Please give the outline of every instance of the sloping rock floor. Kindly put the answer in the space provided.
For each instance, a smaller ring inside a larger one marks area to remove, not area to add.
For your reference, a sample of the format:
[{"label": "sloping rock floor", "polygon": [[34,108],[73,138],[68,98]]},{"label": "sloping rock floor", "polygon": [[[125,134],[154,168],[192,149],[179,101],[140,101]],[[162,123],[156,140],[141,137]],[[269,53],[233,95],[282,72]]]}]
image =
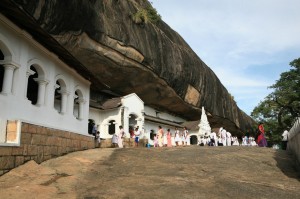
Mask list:
[{"label": "sloping rock floor", "polygon": [[191,147],[156,148],[96,149],[72,153],[55,159],[49,160],[39,165],[31,161],[19,167],[0,177],[0,198],[45,198],[80,198],[89,199],[112,198],[239,198],[285,198],[300,198],[300,177],[292,156],[285,151],[254,147],[209,147],[189,146]]}]

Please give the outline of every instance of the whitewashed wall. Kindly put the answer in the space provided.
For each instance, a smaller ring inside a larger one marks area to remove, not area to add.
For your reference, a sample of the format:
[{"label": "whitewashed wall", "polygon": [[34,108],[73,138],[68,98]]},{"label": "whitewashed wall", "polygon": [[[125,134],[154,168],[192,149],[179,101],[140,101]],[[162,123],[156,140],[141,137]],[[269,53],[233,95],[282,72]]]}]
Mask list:
[{"label": "whitewashed wall", "polygon": [[[19,120],[38,125],[75,132],[81,134],[87,134],[88,128],[89,86],[90,88],[90,82],[81,77],[76,71],[72,69],[57,58],[57,56],[50,52],[34,40],[24,31],[18,28],[3,16],[0,14],[0,47],[5,56],[5,60],[0,63],[1,64],[14,63],[17,67],[14,71],[13,78],[12,93],[8,94],[0,93],[0,118],[2,119]],[[40,106],[36,105],[32,105],[26,96],[28,78],[26,74],[31,64],[37,64],[44,72],[44,79],[46,82],[44,103]],[[66,84],[68,93],[67,102],[66,113],[62,114],[55,110],[54,105],[54,87],[58,76],[62,78]],[[83,110],[81,119],[76,119],[73,114],[73,105],[75,90],[80,89],[83,94]]]},{"label": "whitewashed wall", "polygon": [[[135,94],[129,94],[131,95],[124,96],[121,100],[122,106],[114,109],[106,110],[102,110],[91,108],[90,109],[89,115],[89,119],[93,119],[95,122],[97,126],[99,126],[98,130],[100,130],[100,137],[105,139],[110,138],[113,136],[108,133],[109,127],[109,122],[113,120],[115,121],[115,132],[118,133],[119,131],[119,126],[122,124],[126,134],[125,137],[130,137],[128,130],[129,130],[129,123],[130,115],[135,115],[136,117],[135,126],[138,125],[142,131],[144,124],[144,116],[143,118],[144,105],[143,101]],[[124,112],[124,118],[122,122],[122,119],[122,109]]]},{"label": "whitewashed wall", "polygon": [[128,95],[123,97],[121,101],[124,109],[124,129],[126,133],[126,137],[130,137],[128,130],[129,130],[129,125],[130,115],[134,115],[135,117],[135,126],[139,126],[139,130],[142,132],[141,137],[143,137],[144,133],[144,102],[134,93]]},{"label": "whitewashed wall", "polygon": [[187,121],[179,117],[172,115],[168,113],[163,112],[159,112],[153,108],[148,106],[145,106],[145,114],[151,116],[156,117],[158,112],[158,114],[159,118],[171,121],[182,122],[184,122]]},{"label": "whitewashed wall", "polygon": [[296,157],[299,164],[300,166],[300,119],[299,117],[293,126],[290,130],[288,136],[288,144],[287,149],[293,153]]},{"label": "whitewashed wall", "polygon": [[115,132],[118,133],[119,129],[119,125],[121,125],[121,109],[119,108],[108,110],[100,110],[91,108],[89,114],[89,119],[93,119],[98,127],[98,129],[100,132],[100,137],[105,139],[110,138],[113,136],[109,134],[109,122],[113,120],[115,121]]},{"label": "whitewashed wall", "polygon": [[[148,138],[150,144],[153,145],[153,141],[150,138],[150,131],[153,129],[155,133],[158,131],[158,126],[160,125],[166,134],[168,128],[170,130],[172,134],[172,144],[175,145],[174,139],[175,127],[171,125],[162,124],[158,122],[154,122],[145,120],[145,134],[146,138]],[[169,121],[181,123],[187,121],[179,117],[163,112],[159,112],[156,110],[148,106],[145,106],[145,114],[149,116],[156,117],[158,116],[161,119],[167,120]],[[184,130],[179,128],[180,132],[181,132]]]}]

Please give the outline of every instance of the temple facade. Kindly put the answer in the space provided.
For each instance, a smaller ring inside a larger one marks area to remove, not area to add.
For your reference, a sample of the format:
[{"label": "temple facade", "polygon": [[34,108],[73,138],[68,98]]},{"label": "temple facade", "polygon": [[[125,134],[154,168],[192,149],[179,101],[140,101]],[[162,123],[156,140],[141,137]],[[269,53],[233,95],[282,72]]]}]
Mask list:
[{"label": "temple facade", "polygon": [[133,93],[125,96],[109,99],[100,106],[96,107],[92,107],[92,103],[91,105],[89,115],[89,119],[93,121],[97,127],[100,132],[100,137],[103,139],[107,139],[111,138],[113,134],[118,133],[119,129],[119,126],[123,126],[127,137],[129,138],[130,136],[129,132],[134,130],[138,126],[141,133],[140,137],[148,140],[151,145],[153,144],[153,136],[157,131],[159,125],[165,130],[170,129],[173,134],[175,127],[180,128],[178,129],[185,127],[181,124],[186,121],[179,117],[162,112],[160,112],[148,106],[145,106],[144,103],[136,94]]},{"label": "temple facade", "polygon": [[6,125],[7,121],[27,122],[32,124],[74,132],[80,134],[84,134],[87,130],[87,122],[88,122],[90,82],[77,73],[74,69],[63,62],[54,54],[37,42],[26,32],[15,25],[2,15],[0,15],[0,111],[0,139],[1,145],[12,144],[18,144],[20,136],[18,131],[14,141],[5,137]]}]

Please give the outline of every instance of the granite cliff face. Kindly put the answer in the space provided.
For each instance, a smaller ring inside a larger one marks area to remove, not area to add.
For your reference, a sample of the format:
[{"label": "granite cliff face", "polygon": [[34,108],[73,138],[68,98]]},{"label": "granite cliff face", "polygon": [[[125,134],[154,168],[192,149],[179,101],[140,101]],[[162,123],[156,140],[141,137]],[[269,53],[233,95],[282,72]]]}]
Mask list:
[{"label": "granite cliff face", "polygon": [[[97,81],[101,82],[114,92],[120,95],[124,95],[134,92],[148,105],[158,109],[170,112],[190,120],[198,120],[201,115],[201,109],[202,105],[209,112],[208,118],[212,126],[217,127],[224,126],[233,131],[250,127],[253,123],[250,117],[240,110],[231,96],[214,73],[193,51],[183,39],[164,22],[155,23],[137,23],[131,18],[137,11],[152,5],[146,0],[70,0],[66,1],[56,0],[9,0],[34,19],[39,26],[49,34],[73,56],[82,63]],[[92,89],[97,89],[98,85],[93,81]],[[105,90],[99,86],[98,90]]]}]

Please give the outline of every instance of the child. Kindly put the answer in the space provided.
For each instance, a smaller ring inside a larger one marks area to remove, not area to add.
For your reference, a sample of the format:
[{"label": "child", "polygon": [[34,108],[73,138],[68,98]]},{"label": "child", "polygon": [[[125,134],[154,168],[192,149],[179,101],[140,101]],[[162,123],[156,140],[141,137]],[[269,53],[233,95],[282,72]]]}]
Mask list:
[{"label": "child", "polygon": [[96,143],[96,147],[97,149],[100,145],[100,141],[101,141],[100,137],[100,133],[98,130],[95,136]]},{"label": "child", "polygon": [[155,134],[154,139],[154,147],[158,147],[158,138],[157,134]]},{"label": "child", "polygon": [[135,137],[135,147],[138,147],[139,145],[139,137],[141,133],[139,130],[139,126],[137,126],[134,133]]},{"label": "child", "polygon": [[118,135],[114,134],[112,138],[112,147],[114,148],[118,146]]}]

